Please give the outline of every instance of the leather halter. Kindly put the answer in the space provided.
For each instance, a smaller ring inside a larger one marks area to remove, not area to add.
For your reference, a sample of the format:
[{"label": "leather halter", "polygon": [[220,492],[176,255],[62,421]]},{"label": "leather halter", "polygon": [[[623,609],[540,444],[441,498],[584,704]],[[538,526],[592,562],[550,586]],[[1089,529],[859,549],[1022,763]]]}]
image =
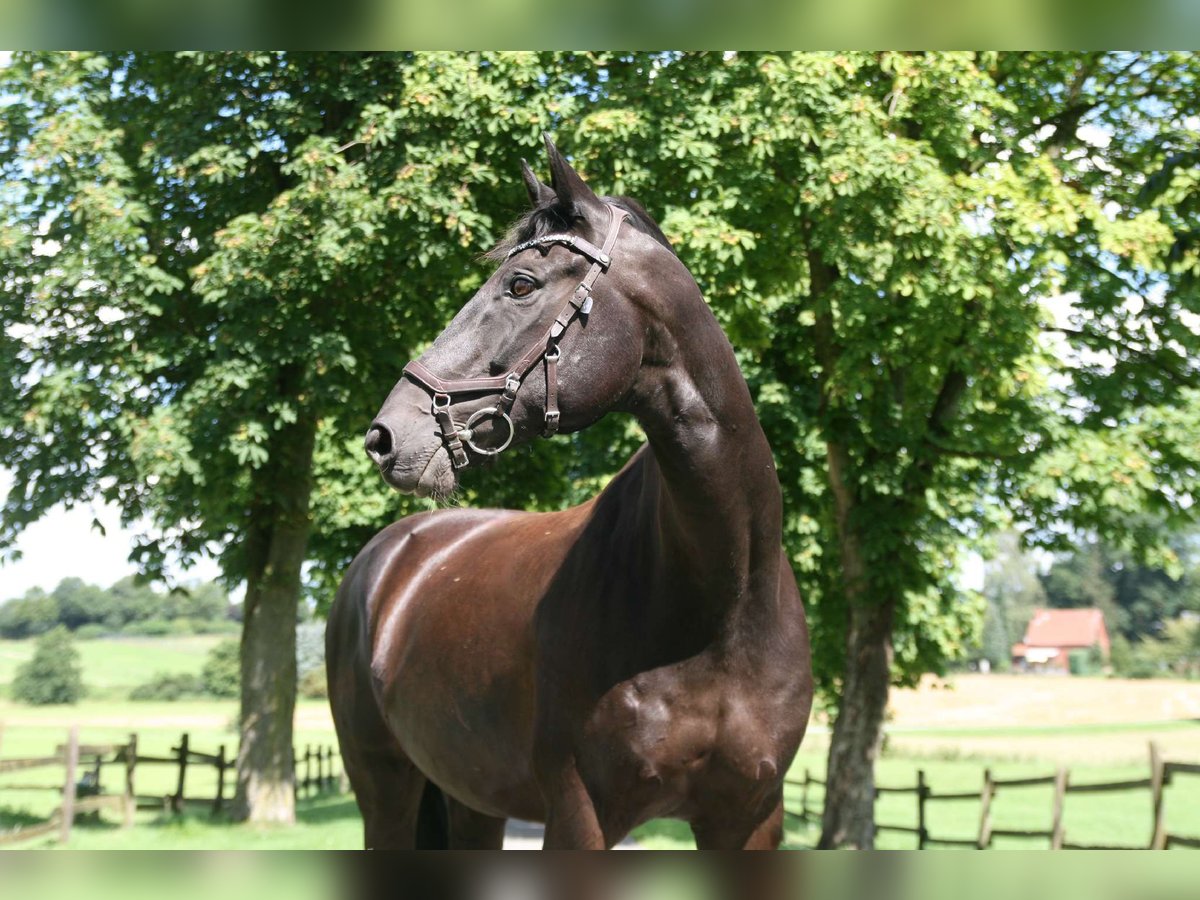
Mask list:
[{"label": "leather halter", "polygon": [[[592,307],[591,291],[601,272],[607,271],[611,263],[611,256],[622,222],[629,216],[625,211],[609,204],[610,226],[601,248],[578,236],[569,234],[549,234],[523,242],[509,251],[504,261],[528,249],[560,244],[592,261],[590,268],[572,294],[560,307],[552,324],[542,338],[533,344],[505,374],[455,379],[442,379],[417,360],[409,361],[402,374],[432,394],[432,414],[439,426],[443,440],[456,470],[470,465],[465,446],[482,456],[493,456],[508,448],[515,430],[509,414],[525,377],[539,361],[544,361],[546,372],[546,396],[543,434],[548,437],[556,433],[561,418],[557,403],[558,383],[557,365],[560,357],[559,340],[571,322],[577,317],[585,320]],[[498,419],[508,427],[508,435],[500,446],[492,449],[479,447],[473,443],[473,426],[483,419]],[[454,421],[450,409],[458,395],[498,394],[495,405],[478,410],[462,425]]]}]

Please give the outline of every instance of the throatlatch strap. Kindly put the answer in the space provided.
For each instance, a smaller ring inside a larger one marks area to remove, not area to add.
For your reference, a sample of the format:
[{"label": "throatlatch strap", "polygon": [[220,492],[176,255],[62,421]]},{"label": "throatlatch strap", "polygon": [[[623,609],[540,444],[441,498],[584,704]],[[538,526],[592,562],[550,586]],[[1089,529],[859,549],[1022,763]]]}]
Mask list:
[{"label": "throatlatch strap", "polygon": [[559,425],[560,415],[557,403],[557,390],[558,384],[557,367],[560,351],[556,344],[545,356],[546,400],[544,419],[544,436],[549,437],[556,433]]}]

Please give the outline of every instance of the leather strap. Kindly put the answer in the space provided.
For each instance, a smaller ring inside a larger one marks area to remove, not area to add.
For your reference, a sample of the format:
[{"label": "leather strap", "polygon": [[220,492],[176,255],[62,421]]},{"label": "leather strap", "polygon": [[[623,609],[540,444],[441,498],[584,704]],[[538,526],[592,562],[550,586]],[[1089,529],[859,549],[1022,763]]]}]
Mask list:
[{"label": "leather strap", "polygon": [[610,224],[602,249],[583,238],[569,234],[549,234],[516,245],[506,256],[506,260],[525,250],[552,244],[561,244],[591,260],[592,264],[583,279],[558,311],[553,322],[541,340],[534,342],[510,369],[501,375],[448,379],[439,377],[418,360],[409,361],[402,374],[433,393],[433,415],[438,423],[455,468],[463,468],[470,462],[449,409],[455,395],[501,392],[498,408],[506,413],[511,409],[524,378],[539,360],[545,361],[546,391],[543,434],[548,437],[556,433],[561,418],[557,403],[558,374],[557,367],[561,353],[558,346],[561,336],[576,317],[587,317],[592,307],[591,291],[601,272],[608,269],[621,225],[629,214],[609,204]]}]

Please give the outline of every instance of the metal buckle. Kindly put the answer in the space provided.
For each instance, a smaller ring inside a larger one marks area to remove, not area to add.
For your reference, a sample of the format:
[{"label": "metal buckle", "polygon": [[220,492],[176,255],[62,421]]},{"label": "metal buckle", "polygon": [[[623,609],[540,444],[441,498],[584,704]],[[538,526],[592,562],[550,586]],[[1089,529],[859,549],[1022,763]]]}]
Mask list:
[{"label": "metal buckle", "polygon": [[436,415],[439,410],[445,410],[450,406],[451,400],[450,396],[442,393],[434,393],[432,400],[432,404],[433,414]]},{"label": "metal buckle", "polygon": [[[511,443],[515,433],[515,429],[509,416],[498,407],[494,406],[478,410],[469,417],[465,426],[458,431],[456,436],[476,453],[482,456],[494,456],[505,450]],[[508,435],[500,446],[492,449],[479,447],[473,441],[473,427],[476,422],[485,418],[494,418],[502,420],[508,428]]]},{"label": "metal buckle", "polygon": [[561,355],[561,351],[558,344],[551,344],[543,357],[549,362],[557,362]]}]

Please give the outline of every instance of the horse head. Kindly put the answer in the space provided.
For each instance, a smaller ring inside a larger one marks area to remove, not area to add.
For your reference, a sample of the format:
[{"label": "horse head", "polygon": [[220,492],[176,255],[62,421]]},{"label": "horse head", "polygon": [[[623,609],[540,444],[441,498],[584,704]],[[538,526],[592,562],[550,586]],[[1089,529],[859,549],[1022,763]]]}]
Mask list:
[{"label": "horse head", "polygon": [[524,162],[522,172],[532,207],[491,255],[500,263],[485,284],[472,296],[422,356],[409,363],[367,432],[364,448],[391,487],[423,496],[446,497],[454,490],[460,468],[541,435],[581,430],[623,404],[638,380],[657,305],[663,304],[663,270],[689,277],[644,209],[626,198],[599,198],[546,137],[552,184],[542,184]]}]

